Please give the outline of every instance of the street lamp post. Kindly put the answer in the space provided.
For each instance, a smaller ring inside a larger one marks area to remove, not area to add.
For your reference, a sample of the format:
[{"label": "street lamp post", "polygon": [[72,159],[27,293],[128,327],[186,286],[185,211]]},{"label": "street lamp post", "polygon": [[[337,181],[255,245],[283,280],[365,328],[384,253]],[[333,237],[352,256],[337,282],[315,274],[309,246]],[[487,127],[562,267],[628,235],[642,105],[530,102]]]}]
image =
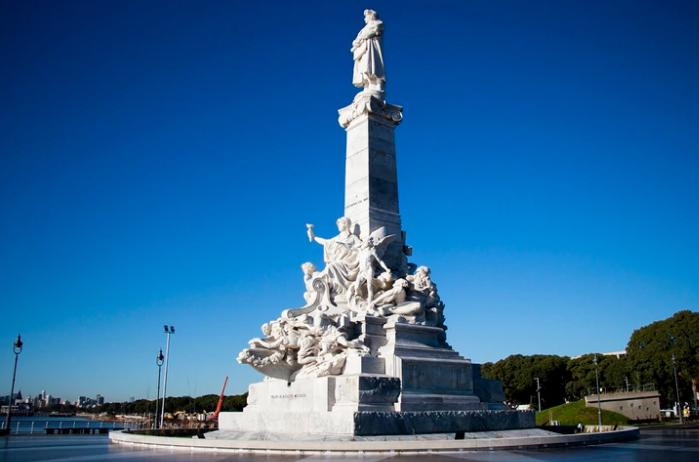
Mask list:
[{"label": "street lamp post", "polygon": [[541,393],[540,395],[541,390],[540,381],[539,377],[535,377],[535,380],[537,385],[536,392],[537,390],[538,404],[538,412],[541,412]]},{"label": "street lamp post", "polygon": [[20,334],[17,338],[13,345],[13,351],[15,355],[13,372],[12,379],[11,389],[9,397],[8,404],[7,412],[5,422],[5,429],[9,436],[10,429],[11,411],[12,405],[12,401],[14,393],[15,382],[18,357],[22,350],[23,344]]},{"label": "street lamp post", "polygon": [[602,422],[601,404],[601,400],[599,382],[598,365],[597,354],[595,354],[593,361],[595,368],[596,384],[598,415],[598,431],[601,432]]},{"label": "street lamp post", "polygon": [[165,368],[163,390],[162,405],[161,409],[160,426],[162,428],[164,420],[166,393],[167,384],[168,376],[169,354],[170,340],[170,336],[176,332],[174,326],[170,326],[164,325],[164,331],[166,335],[166,343],[165,364]]},{"label": "street lamp post", "polygon": [[682,406],[681,405],[679,395],[679,391],[677,375],[676,366],[676,360],[674,352],[671,357],[673,367],[673,371],[676,391],[676,398],[677,404],[676,408],[679,416],[679,424],[683,424]]},{"label": "street lamp post", "polygon": [[160,390],[161,370],[164,360],[164,356],[161,348],[156,357],[156,363],[158,367],[157,390],[157,396],[155,404],[156,404],[154,423],[154,428],[157,429],[158,427],[158,419],[159,413],[158,413],[160,397]]}]

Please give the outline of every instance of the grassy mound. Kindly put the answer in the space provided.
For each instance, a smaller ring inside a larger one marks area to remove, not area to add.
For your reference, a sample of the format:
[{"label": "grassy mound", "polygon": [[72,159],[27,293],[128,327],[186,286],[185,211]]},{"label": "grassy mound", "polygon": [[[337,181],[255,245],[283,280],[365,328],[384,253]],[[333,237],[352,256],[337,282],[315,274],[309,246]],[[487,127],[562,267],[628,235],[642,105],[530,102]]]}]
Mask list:
[{"label": "grassy mound", "polygon": [[[578,401],[564,404],[540,411],[536,413],[536,425],[544,425],[551,420],[555,420],[559,421],[561,425],[576,425],[581,422],[584,425],[597,425],[597,407],[586,407],[584,399]],[[628,422],[628,418],[615,412],[602,410],[602,421],[603,425],[626,425]]]}]

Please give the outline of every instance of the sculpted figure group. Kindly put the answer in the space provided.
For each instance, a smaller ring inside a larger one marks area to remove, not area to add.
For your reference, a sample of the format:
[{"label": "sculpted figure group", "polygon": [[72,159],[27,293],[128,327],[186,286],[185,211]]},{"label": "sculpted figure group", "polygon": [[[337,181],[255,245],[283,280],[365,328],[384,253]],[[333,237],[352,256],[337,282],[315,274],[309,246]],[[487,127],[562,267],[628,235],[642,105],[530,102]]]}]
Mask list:
[{"label": "sculpted figure group", "polygon": [[291,380],[296,377],[336,375],[341,373],[348,354],[365,355],[370,353],[361,336],[361,322],[368,316],[393,318],[400,322],[434,326],[444,328],[443,306],[427,267],[410,265],[411,271],[401,274],[400,270],[390,268],[382,259],[385,248],[396,236],[386,234],[385,228],[377,229],[363,240],[353,232],[351,220],[344,216],[337,220],[338,234],[331,238],[322,238],[315,235],[313,225],[307,225],[308,240],[320,244],[323,248],[324,267],[320,272],[311,261],[301,265],[305,287],[304,298],[307,304],[301,308],[285,310],[281,317],[262,326],[263,337],[252,339],[248,347],[239,354],[238,361],[249,364],[269,376]]},{"label": "sculpted figure group", "polygon": [[368,351],[361,341],[348,339],[354,335],[353,329],[357,326],[341,315],[335,319],[322,315],[313,317],[305,314],[297,317],[288,318],[282,317],[261,326],[263,337],[249,340],[249,347],[240,352],[237,359],[241,363],[247,363],[269,376],[290,380],[296,377],[338,375],[342,370],[348,353],[365,355]]}]

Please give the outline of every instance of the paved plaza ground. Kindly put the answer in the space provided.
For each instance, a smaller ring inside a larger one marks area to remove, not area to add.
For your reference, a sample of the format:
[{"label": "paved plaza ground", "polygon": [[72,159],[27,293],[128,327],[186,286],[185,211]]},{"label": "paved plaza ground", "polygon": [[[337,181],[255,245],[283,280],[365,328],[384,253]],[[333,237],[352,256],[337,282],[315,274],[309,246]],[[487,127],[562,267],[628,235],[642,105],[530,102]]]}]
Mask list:
[{"label": "paved plaza ground", "polygon": [[632,442],[608,444],[590,447],[505,451],[484,451],[424,456],[370,456],[366,457],[278,456],[191,453],[183,451],[154,450],[110,445],[105,436],[23,436],[0,439],[0,462],[33,462],[38,461],[83,462],[104,460],[137,462],[146,461],[264,461],[268,462],[301,460],[310,461],[330,460],[339,462],[353,460],[360,460],[370,462],[392,460],[396,462],[419,461],[447,462],[456,460],[469,461],[611,461],[615,462],[638,461],[646,462],[671,460],[675,462],[699,460],[699,428],[685,429],[650,429],[642,430],[640,439]]}]

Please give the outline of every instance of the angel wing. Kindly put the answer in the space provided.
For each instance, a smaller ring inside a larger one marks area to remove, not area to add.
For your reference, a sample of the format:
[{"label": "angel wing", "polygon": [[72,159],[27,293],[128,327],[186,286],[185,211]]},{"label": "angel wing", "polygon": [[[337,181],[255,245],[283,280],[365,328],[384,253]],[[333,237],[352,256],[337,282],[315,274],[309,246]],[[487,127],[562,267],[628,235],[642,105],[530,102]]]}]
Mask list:
[{"label": "angel wing", "polygon": [[371,232],[368,238],[372,240],[377,253],[381,257],[382,257],[387,247],[397,236],[396,234],[387,235],[386,227],[381,227]]}]

